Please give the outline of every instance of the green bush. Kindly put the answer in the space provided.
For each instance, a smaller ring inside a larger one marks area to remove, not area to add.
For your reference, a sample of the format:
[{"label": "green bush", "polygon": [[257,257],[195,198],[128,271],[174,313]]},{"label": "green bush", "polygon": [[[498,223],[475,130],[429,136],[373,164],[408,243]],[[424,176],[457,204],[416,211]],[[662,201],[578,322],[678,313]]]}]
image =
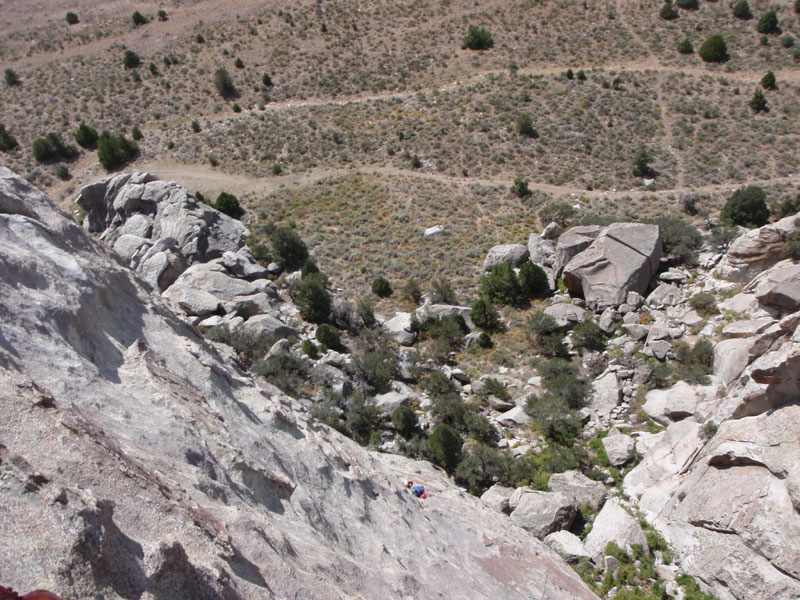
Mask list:
[{"label": "green bush", "polygon": [[223,67],[214,72],[213,83],[218,93],[224,98],[231,98],[237,96],[237,90],[229,73]]},{"label": "green bush", "polygon": [[419,303],[422,296],[422,291],[418,281],[412,277],[405,282],[401,291],[402,296],[407,300],[416,304]]},{"label": "green bush", "polygon": [[525,198],[531,195],[531,192],[528,186],[528,181],[520,175],[514,178],[514,182],[510,189],[511,193],[520,198]]},{"label": "green bush", "polygon": [[780,219],[797,214],[800,210],[800,193],[794,198],[786,198],[777,205],[775,213],[777,218]]},{"label": "green bush", "polygon": [[[132,139],[136,141],[143,139],[143,135],[139,127],[135,125],[134,124],[131,131]],[[173,147],[168,144],[168,148],[169,148]]]},{"label": "green bush", "polygon": [[239,69],[243,69],[245,65],[241,59],[237,57],[234,63],[234,66]]},{"label": "green bush", "polygon": [[332,302],[330,295],[326,289],[324,284],[318,274],[313,274],[299,280],[294,287],[294,300],[299,312],[303,319],[313,323],[321,323],[327,320],[330,315]]},{"label": "green bush", "polygon": [[157,11],[158,20],[161,22],[164,22],[168,20],[167,14],[165,10],[162,9]]},{"label": "green bush", "polygon": [[772,10],[769,10],[762,15],[756,27],[757,31],[762,34],[768,34],[776,32],[778,29],[778,19],[776,11]]},{"label": "green bush", "polygon": [[772,90],[776,89],[776,79],[774,73],[770,70],[763,76],[760,82],[761,87],[765,89]]},{"label": "green bush", "polygon": [[391,413],[391,422],[400,435],[407,440],[411,438],[418,429],[418,417],[412,408],[404,405],[400,405]]},{"label": "green bush", "polygon": [[442,276],[434,279],[431,283],[431,293],[435,302],[447,304],[456,304],[458,301],[457,297],[450,283],[446,278]]},{"label": "green bush", "polygon": [[66,22],[70,25],[78,24],[79,20],[78,15],[73,12],[67,12],[66,15]]},{"label": "green bush", "polygon": [[391,389],[391,383],[397,376],[399,367],[397,357],[393,351],[387,347],[368,350],[354,360],[354,366],[358,375],[377,393],[385,393]]},{"label": "green bush", "polygon": [[308,258],[308,250],[305,244],[294,230],[289,227],[279,226],[274,228],[270,234],[270,239],[275,260],[282,266],[290,271],[300,268]]},{"label": "green bush", "polygon": [[469,452],[458,465],[455,471],[456,478],[466,484],[470,492],[476,495],[480,494],[492,485],[495,481],[507,479],[509,459],[498,450],[481,445],[471,447]]},{"label": "green bush", "polygon": [[346,423],[354,438],[362,444],[368,440],[379,419],[379,412],[376,406],[361,395],[355,395],[348,405],[346,413]]},{"label": "green bush", "polygon": [[93,147],[98,142],[98,134],[95,129],[83,123],[78,128],[74,136],[75,141],[82,147],[87,148]]},{"label": "green bush", "polygon": [[70,179],[70,175],[68,167],[62,164],[57,166],[56,171],[56,176],[63,181]]},{"label": "green bush", "polygon": [[428,450],[431,456],[432,461],[443,468],[449,473],[453,472],[461,460],[462,456],[462,452],[463,440],[458,432],[447,424],[440,424],[435,427],[433,432],[428,439]]},{"label": "green bush", "polygon": [[734,16],[740,19],[748,19],[751,17],[751,13],[749,5],[747,0],[737,0],[733,6],[732,13]]},{"label": "green bush", "polygon": [[510,263],[506,262],[492,267],[490,274],[484,276],[481,281],[480,288],[480,294],[496,304],[507,305],[520,305],[525,299],[523,291],[518,278]]},{"label": "green bush", "polygon": [[470,316],[475,326],[486,331],[496,331],[499,325],[499,315],[493,304],[489,301],[483,298],[479,298],[472,304]]},{"label": "green bush", "polygon": [[145,25],[148,21],[146,17],[144,17],[138,10],[133,13],[132,17],[132,21],[135,26]]},{"label": "green bush", "polygon": [[662,19],[666,20],[670,20],[677,19],[679,15],[677,10],[674,7],[671,1],[667,0],[664,4],[660,10],[659,15]]},{"label": "green bush", "polygon": [[516,120],[516,129],[518,134],[528,137],[535,137],[536,132],[534,127],[532,117],[528,114],[520,114]]},{"label": "green bush", "polygon": [[319,355],[319,350],[317,346],[313,342],[309,340],[303,340],[301,345],[301,349],[309,358],[313,359],[317,359]]},{"label": "green bush", "polygon": [[410,164],[413,169],[418,169],[422,167],[422,162],[418,155],[414,155],[411,159]]},{"label": "green bush", "polygon": [[652,174],[652,170],[650,164],[652,160],[647,150],[642,147],[635,152],[633,160],[632,171],[633,175],[637,177],[647,177]]},{"label": "green bush", "polygon": [[690,265],[696,264],[698,250],[701,246],[703,240],[700,231],[681,217],[662,216],[654,219],[648,219],[647,222],[658,225],[662,236],[664,252],[672,257],[675,262]]},{"label": "green bush", "polygon": [[55,133],[50,133],[45,136],[36,139],[33,143],[32,149],[34,157],[38,162],[44,162],[59,158],[67,160],[71,160],[78,156],[78,151],[76,147],[71,145],[65,146],[62,141],[59,135]]},{"label": "green bush", "polygon": [[197,120],[193,120],[191,124],[191,128],[193,132],[194,133],[198,133],[201,131],[201,127]]},{"label": "green bush", "polygon": [[14,70],[10,68],[6,68],[4,72],[4,76],[6,85],[10,87],[15,86],[20,84],[20,80],[18,74]]},{"label": "green bush", "polygon": [[311,256],[305,262],[301,270],[301,278],[304,278],[310,274],[319,273],[320,271],[315,261]]},{"label": "green bush", "polygon": [[689,300],[689,306],[703,316],[711,316],[719,313],[714,294],[704,292],[700,292],[693,295]]},{"label": "green bush", "polygon": [[390,297],[393,291],[389,282],[386,278],[379,276],[373,280],[371,287],[372,293],[380,297]]},{"label": "green bush", "polygon": [[316,331],[315,336],[318,341],[327,348],[333,350],[339,350],[341,347],[340,333],[337,328],[327,323],[324,323],[319,325]]},{"label": "green bush", "polygon": [[601,328],[592,320],[588,320],[576,325],[573,330],[572,337],[573,346],[576,348],[584,348],[589,350],[600,351],[605,350],[606,345],[605,334]]},{"label": "green bush", "polygon": [[757,186],[751,186],[736,191],[726,203],[720,214],[720,219],[723,225],[739,225],[751,228],[763,226],[769,221],[769,210],[766,203],[766,194],[763,189]]},{"label": "green bush", "polygon": [[238,198],[233,194],[223,191],[218,196],[213,206],[217,210],[222,213],[231,217],[238,218],[242,211]]},{"label": "green bush", "polygon": [[494,44],[492,36],[490,32],[484,28],[480,28],[474,25],[470,25],[467,34],[464,39],[462,45],[462,49],[479,50],[485,50],[491,48]]},{"label": "green bush", "polygon": [[131,69],[139,67],[141,63],[141,59],[137,53],[131,50],[126,50],[124,54],[123,62],[125,69]]},{"label": "green bush", "polygon": [[5,152],[13,150],[18,147],[18,143],[15,137],[8,131],[6,129],[4,125],[0,123],[0,150]]},{"label": "green bush", "polygon": [[269,74],[265,73],[262,76],[262,84],[266,87],[268,88],[273,86],[273,83],[271,78]]},{"label": "green bush", "polygon": [[676,0],[676,4],[679,8],[691,10],[695,10],[699,8],[698,0]]},{"label": "green bush", "polygon": [[794,46],[795,42],[794,37],[790,36],[792,35],[786,34],[788,35],[784,35],[781,39],[781,43],[782,47],[786,48],[790,48]]},{"label": "green bush", "polygon": [[257,334],[244,331],[241,328],[233,331],[229,330],[227,326],[221,325],[208,330],[205,335],[207,339],[229,345],[236,351],[238,358],[244,368],[249,368],[252,364],[261,360],[269,351],[277,340],[277,336],[266,334]]},{"label": "green bush", "polygon": [[99,162],[107,170],[112,170],[121,166],[136,156],[138,152],[138,145],[134,141],[126,139],[122,134],[113,136],[105,132],[99,136],[97,153]]},{"label": "green bush", "polygon": [[758,88],[748,104],[752,111],[756,113],[763,112],[767,110],[767,102],[763,92]]},{"label": "green bush", "polygon": [[701,46],[698,53],[702,60],[706,62],[721,62],[727,59],[727,46],[722,35],[718,34],[715,34],[708,37]]},{"label": "green bush", "polygon": [[253,365],[253,373],[264,377],[271,383],[289,395],[296,396],[308,377],[308,370],[306,361],[289,353],[280,353],[268,357]]},{"label": "green bush", "polygon": [[693,54],[694,51],[693,46],[690,40],[686,38],[679,43],[678,48],[678,53],[686,55]]},{"label": "green bush", "polygon": [[569,409],[579,409],[584,407],[590,385],[586,381],[580,378],[578,368],[572,363],[566,360],[556,358],[548,361],[544,361],[540,364],[538,369],[541,376],[543,386],[548,392],[561,400]]},{"label": "green bush", "polygon": [[[478,346],[485,349],[491,348],[494,345],[491,336],[486,332],[484,331],[480,333],[477,342]],[[800,250],[800,244],[799,247]]]},{"label": "green bush", "polygon": [[537,264],[530,262],[525,262],[520,266],[518,279],[523,293],[527,298],[537,298],[545,296],[549,290],[549,285],[546,272]]}]

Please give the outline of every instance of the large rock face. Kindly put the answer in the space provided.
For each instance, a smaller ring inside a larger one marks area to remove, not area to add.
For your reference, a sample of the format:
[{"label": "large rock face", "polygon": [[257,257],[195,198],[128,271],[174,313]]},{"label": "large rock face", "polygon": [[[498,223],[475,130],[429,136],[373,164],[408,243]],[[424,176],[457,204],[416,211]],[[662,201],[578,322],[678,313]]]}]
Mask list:
[{"label": "large rock face", "polygon": [[526,245],[518,244],[503,244],[491,248],[485,258],[483,266],[485,271],[490,271],[495,266],[508,262],[514,267],[518,267],[529,258],[529,251]]},{"label": "large rock face", "polygon": [[600,310],[610,306],[618,306],[626,301],[628,292],[633,291],[645,296],[650,280],[657,271],[662,250],[662,240],[658,226],[634,223],[615,223],[603,229],[592,243],[584,250],[572,257],[564,267],[562,274],[563,280],[570,292],[583,295],[589,305]]},{"label": "large rock face", "polygon": [[601,232],[602,227],[595,225],[588,226],[577,226],[570,229],[560,236],[555,251],[555,256],[553,266],[554,273],[556,277],[560,276],[565,266],[572,258],[588,248]]},{"label": "large rock face", "polygon": [[781,260],[783,249],[787,235],[795,230],[796,215],[782,219],[778,222],[748,231],[734,240],[717,268],[717,272],[720,277],[736,281],[747,281],[760,272]]},{"label": "large rock face", "polygon": [[[173,314],[163,298],[148,292],[108,248],[92,239],[42,195],[6,169],[0,169],[0,467],[0,561],[3,583],[19,589],[50,588],[66,598],[318,598],[322,599],[438,597],[443,590],[458,598],[521,597],[540,588],[548,572],[548,594],[554,597],[595,598],[581,580],[549,549],[510,520],[459,489],[429,464],[370,452],[310,418],[300,404],[237,370],[219,351]],[[425,484],[428,500],[415,499],[400,484],[406,477]]]}]

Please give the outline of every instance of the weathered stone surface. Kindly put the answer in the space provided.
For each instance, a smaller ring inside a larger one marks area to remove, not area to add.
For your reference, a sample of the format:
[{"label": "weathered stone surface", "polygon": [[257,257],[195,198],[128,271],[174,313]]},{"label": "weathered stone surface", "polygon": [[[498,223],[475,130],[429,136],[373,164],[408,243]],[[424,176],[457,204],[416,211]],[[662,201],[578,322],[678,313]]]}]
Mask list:
[{"label": "weathered stone surface", "polygon": [[242,326],[243,331],[251,334],[273,336],[285,338],[294,337],[298,336],[298,331],[294,328],[287,325],[270,314],[261,314],[253,317],[247,320]]},{"label": "weathered stone surface", "polygon": [[611,498],[606,502],[593,523],[592,529],[587,536],[584,543],[587,553],[596,564],[601,561],[606,547],[609,542],[614,542],[620,547],[630,551],[632,545],[640,544],[644,549],[648,547],[645,535],[637,520],[620,505],[619,499]]},{"label": "weathered stone surface", "polygon": [[419,396],[409,387],[404,383],[396,381],[392,383],[392,389],[388,392],[381,394],[375,396],[375,406],[385,415],[389,415],[401,405],[410,405],[413,400],[419,401]]},{"label": "weathered stone surface", "polygon": [[595,239],[601,233],[602,227],[595,225],[589,226],[579,226],[571,228],[559,237],[555,252],[555,257],[553,268],[556,277],[560,276],[564,267],[575,256],[590,246]]},{"label": "weathered stone surface", "polygon": [[696,414],[703,420],[710,415],[718,401],[717,397],[720,387],[715,380],[709,385],[692,385],[684,381],[679,381],[670,388],[663,390],[656,389],[649,391],[646,395],[646,400],[642,408],[655,422],[666,425],[673,421],[678,421]]},{"label": "weathered stone surface", "polygon": [[714,349],[714,358],[713,371],[714,375],[720,378],[724,385],[728,385],[738,378],[747,366],[749,362],[751,342],[746,339],[740,339],[734,338],[718,342]]},{"label": "weathered stone surface", "polygon": [[268,273],[266,268],[256,263],[249,251],[245,252],[241,249],[238,254],[227,250],[222,256],[222,265],[233,275],[240,278],[251,280],[265,278]]},{"label": "weathered stone surface", "polygon": [[723,336],[730,337],[748,338],[763,332],[776,321],[770,318],[762,318],[758,319],[737,321],[728,324],[724,327],[722,332]]},{"label": "weathered stone surface", "polygon": [[760,272],[781,260],[786,237],[790,233],[795,230],[794,222],[797,216],[790,216],[772,224],[748,231],[733,241],[723,259],[718,265],[717,270],[718,275],[723,278],[736,281],[747,281]]},{"label": "weathered stone surface", "polygon": [[543,542],[568,562],[572,563],[584,558],[590,558],[582,541],[575,535],[566,530],[562,530],[551,533],[544,538]]},{"label": "weathered stone surface", "polygon": [[583,295],[587,304],[600,310],[610,306],[618,306],[626,302],[628,292],[633,291],[644,295],[652,277],[657,271],[662,249],[662,241],[658,226],[634,223],[615,223],[604,229],[589,247],[573,257],[564,267],[562,275],[563,280],[570,292]]},{"label": "weathered stone surface", "polygon": [[543,267],[553,267],[555,260],[555,249],[552,241],[548,240],[536,233],[531,233],[529,237],[527,246],[529,254],[529,260]]},{"label": "weathered stone surface", "polygon": [[552,532],[569,528],[576,516],[576,507],[573,501],[565,495],[557,492],[550,492],[532,491],[521,496],[519,503],[511,514],[511,520],[529,532],[537,538],[542,539]]},{"label": "weathered stone surface", "polygon": [[[0,169],[0,396],[0,453],[4,475],[0,491],[0,560],[4,584],[28,591],[46,584],[65,598],[223,598],[227,599],[436,597],[444,590],[457,598],[521,597],[540,586],[547,572],[549,595],[590,600],[596,597],[560,557],[509,519],[463,491],[431,464],[371,452],[312,419],[300,403],[243,373],[171,311],[163,298],[148,292],[108,248],[84,233],[68,216],[6,169]],[[428,500],[418,500],[401,487],[404,478],[425,484]]]},{"label": "weathered stone surface", "polygon": [[505,263],[510,263],[513,267],[517,267],[529,259],[529,252],[527,246],[520,244],[502,244],[494,247],[490,249],[484,261],[483,267],[485,271],[489,271],[495,266]]},{"label": "weathered stone surface", "polygon": [[618,377],[615,372],[609,372],[594,380],[591,385],[591,391],[587,407],[591,414],[601,422],[608,422],[614,409],[618,406],[622,396],[622,391]]},{"label": "weathered stone surface", "polygon": [[186,269],[177,279],[171,287],[175,291],[181,289],[200,290],[208,293],[218,298],[222,301],[231,301],[238,297],[251,295],[259,293],[262,289],[255,282],[251,282],[232,276],[223,265],[216,261],[206,263],[198,263]]},{"label": "weathered stone surface", "polygon": [[660,308],[678,305],[685,301],[685,299],[679,287],[673,284],[662,283],[646,297],[646,301],[648,305],[656,308]]},{"label": "weathered stone surface", "polygon": [[495,484],[481,495],[481,500],[488,506],[499,512],[510,515],[511,511],[509,504],[509,499],[514,491],[514,488],[508,487],[501,484]]},{"label": "weathered stone surface", "polygon": [[746,291],[753,291],[760,304],[772,308],[783,311],[794,312],[800,309],[800,264],[796,264],[790,261],[784,261],[765,272],[748,285]]},{"label": "weathered stone surface", "polygon": [[588,317],[588,312],[579,306],[562,302],[551,305],[544,309],[544,313],[555,319],[557,328],[563,330],[572,328],[575,325],[584,321]]},{"label": "weathered stone surface", "polygon": [[601,506],[605,498],[607,492],[603,483],[588,478],[579,471],[574,470],[561,473],[554,473],[550,478],[548,484],[549,491],[559,492],[570,498],[575,502],[576,506],[581,506],[588,505],[596,509]]},{"label": "weathered stone surface", "polygon": [[163,295],[169,299],[186,314],[192,316],[207,316],[219,312],[220,306],[220,300],[216,297],[202,290],[179,288],[173,291],[167,290]]},{"label": "weathered stone surface", "polygon": [[509,427],[522,426],[530,424],[531,420],[522,406],[516,406],[515,407],[499,415],[495,420],[502,425]]},{"label": "weathered stone surface", "polygon": [[613,428],[607,437],[603,438],[602,442],[610,463],[614,466],[621,466],[630,460],[633,456],[635,445],[635,441],[631,436],[620,433],[616,428]]},{"label": "weathered stone surface", "polygon": [[412,330],[411,321],[411,313],[398,312],[394,317],[383,324],[383,329],[399,344],[405,346],[409,346],[413,344],[416,339],[417,333]]}]

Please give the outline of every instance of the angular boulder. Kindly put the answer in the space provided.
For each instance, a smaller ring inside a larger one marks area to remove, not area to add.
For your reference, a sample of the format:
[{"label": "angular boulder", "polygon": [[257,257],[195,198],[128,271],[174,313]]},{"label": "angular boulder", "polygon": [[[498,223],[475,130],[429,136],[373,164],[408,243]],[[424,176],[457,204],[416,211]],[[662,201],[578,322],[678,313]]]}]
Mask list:
[{"label": "angular boulder", "polygon": [[556,277],[560,276],[563,269],[570,260],[581,252],[589,247],[601,232],[602,227],[598,225],[591,225],[589,226],[577,226],[568,230],[559,237],[556,247],[553,268]]},{"label": "angular boulder", "polygon": [[599,564],[603,557],[608,542],[614,542],[620,547],[630,552],[632,545],[641,545],[644,549],[648,548],[646,537],[638,521],[627,511],[621,505],[618,498],[608,499],[595,519],[591,530],[587,536],[584,543],[586,550],[594,563]]},{"label": "angular boulder", "polygon": [[383,323],[383,328],[389,336],[393,338],[397,343],[403,346],[411,346],[416,340],[417,334],[412,328],[411,313],[399,312],[391,319]]},{"label": "angular boulder", "polygon": [[543,267],[553,268],[555,260],[555,249],[551,240],[546,239],[542,236],[536,233],[531,233],[529,237],[527,246],[529,254],[529,260]]},{"label": "angular boulder", "polygon": [[796,229],[795,222],[796,214],[756,229],[747,231],[733,241],[717,267],[717,274],[722,278],[734,281],[748,281],[756,275],[780,261],[783,257],[782,255],[787,235]]},{"label": "angular boulder", "polygon": [[786,260],[763,273],[747,286],[746,291],[752,290],[761,305],[784,312],[794,312],[800,309],[800,265]]},{"label": "angular boulder", "polygon": [[561,530],[548,535],[543,539],[544,543],[557,553],[569,563],[577,562],[581,559],[590,558],[582,541],[577,536],[570,532],[565,530]]},{"label": "angular boulder", "polygon": [[608,436],[602,439],[602,443],[608,457],[610,464],[614,466],[620,466],[626,463],[633,457],[635,446],[635,441],[631,436],[620,433],[616,428],[611,430]]},{"label": "angular boulder", "polygon": [[514,267],[518,267],[529,258],[529,251],[526,245],[520,244],[502,244],[494,247],[490,249],[484,261],[483,265],[484,271],[490,271],[494,267],[504,263],[509,263]]},{"label": "angular boulder", "polygon": [[662,241],[659,226],[639,223],[615,223],[603,229],[589,247],[573,257],[564,267],[562,274],[563,280],[570,292],[584,297],[588,305],[598,310],[625,303],[628,292],[634,291],[642,295],[646,293],[650,281],[657,271],[662,251]]},{"label": "angular boulder", "polygon": [[519,503],[511,514],[511,519],[540,540],[552,532],[569,528],[576,515],[576,507],[573,500],[563,494],[556,492],[548,492],[532,491],[521,496]]},{"label": "angular boulder", "polygon": [[510,514],[511,510],[509,504],[509,500],[515,488],[508,487],[501,484],[494,484],[481,495],[481,500],[488,506],[496,510],[505,514]]},{"label": "angular boulder", "polygon": [[596,509],[601,506],[607,493],[605,485],[599,481],[595,481],[582,474],[580,471],[573,470],[562,473],[555,473],[550,476],[548,486],[549,490],[553,492],[559,492],[572,499],[578,507],[586,505]]}]

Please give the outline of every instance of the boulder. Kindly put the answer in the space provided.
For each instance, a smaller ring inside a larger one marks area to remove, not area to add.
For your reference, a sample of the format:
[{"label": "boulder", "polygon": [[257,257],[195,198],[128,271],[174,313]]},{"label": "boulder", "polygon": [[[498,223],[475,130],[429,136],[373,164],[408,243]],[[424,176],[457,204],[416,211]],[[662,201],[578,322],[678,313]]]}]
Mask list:
[{"label": "boulder", "polygon": [[202,290],[183,288],[170,288],[163,295],[169,299],[187,315],[205,317],[220,312],[220,299]]},{"label": "boulder", "polygon": [[607,493],[605,485],[599,481],[595,481],[587,477],[577,470],[573,470],[562,473],[555,473],[550,476],[548,484],[548,489],[553,492],[559,492],[573,500],[576,506],[583,506],[587,505],[597,509],[601,506]]},{"label": "boulder", "polygon": [[515,406],[515,407],[499,415],[495,420],[500,424],[507,427],[511,427],[524,426],[530,424],[531,419],[522,406]]},{"label": "boulder", "polygon": [[511,511],[509,504],[509,499],[514,491],[514,488],[508,487],[501,484],[494,484],[481,495],[481,500],[488,506],[498,511],[510,515]]},{"label": "boulder", "polygon": [[267,282],[262,285],[232,276],[228,270],[218,261],[214,261],[207,263],[196,263],[185,270],[170,287],[174,287],[176,291],[180,289],[198,290],[206,292],[216,297],[222,301],[232,301],[236,298],[253,295],[262,291]]},{"label": "boulder", "polygon": [[397,343],[403,346],[411,346],[415,341],[417,336],[416,332],[412,330],[411,313],[399,312],[391,319],[383,323],[383,328],[389,336],[393,338]]},{"label": "boulder", "polygon": [[786,312],[794,312],[800,309],[800,265],[789,261],[785,261],[763,273],[746,287],[746,291],[753,291],[760,304],[764,306]]},{"label": "boulder", "polygon": [[593,381],[591,385],[591,390],[587,407],[590,413],[598,420],[605,424],[611,417],[612,412],[616,409],[622,398],[622,391],[618,377],[615,372],[608,372]]},{"label": "boulder", "polygon": [[606,502],[594,521],[591,530],[587,536],[584,543],[586,550],[594,563],[599,564],[603,557],[607,544],[613,542],[630,553],[632,545],[641,545],[644,549],[648,548],[646,537],[637,519],[624,509],[617,498],[611,498]]},{"label": "boulder", "polygon": [[409,387],[404,383],[396,381],[392,383],[392,390],[383,394],[379,394],[375,396],[375,405],[383,415],[389,415],[401,405],[409,406],[413,400],[419,401],[419,396]]},{"label": "boulder", "polygon": [[514,267],[518,267],[529,258],[529,252],[527,246],[520,244],[502,244],[494,247],[490,249],[484,261],[483,265],[484,271],[490,271],[494,267],[504,263],[509,263]]},{"label": "boulder", "polygon": [[661,308],[680,305],[685,299],[679,287],[673,284],[667,283],[662,283],[646,297],[646,301],[649,306],[656,308]]},{"label": "boulder", "polygon": [[574,304],[560,302],[551,305],[544,309],[544,313],[556,320],[557,328],[561,330],[571,329],[574,325],[584,322],[588,316],[588,312],[583,308]]},{"label": "boulder", "polygon": [[555,247],[551,241],[536,233],[531,233],[529,237],[527,246],[529,254],[529,260],[543,267],[553,267],[555,260]]},{"label": "boulder", "polygon": [[748,281],[753,277],[781,260],[784,246],[787,235],[795,230],[795,216],[790,216],[768,225],[748,231],[734,240],[717,267],[717,274],[722,278],[735,281]]},{"label": "boulder", "polygon": [[253,317],[247,320],[242,326],[242,330],[247,333],[259,336],[264,335],[285,338],[295,337],[299,335],[296,329],[287,325],[270,314],[261,314]]},{"label": "boulder", "polygon": [[608,435],[601,440],[608,457],[610,464],[614,466],[621,466],[630,460],[633,456],[635,448],[635,441],[631,436],[620,433],[615,427]]},{"label": "boulder", "polygon": [[576,535],[565,530],[561,530],[552,533],[546,536],[543,541],[547,545],[569,563],[573,563],[585,558],[588,560],[589,556],[582,541]]},{"label": "boulder", "polygon": [[266,268],[256,263],[249,251],[245,252],[241,251],[237,253],[227,251],[222,254],[222,264],[230,273],[236,277],[251,280],[266,278],[268,272]]},{"label": "boulder", "polygon": [[626,302],[629,291],[644,294],[659,265],[662,248],[662,240],[658,226],[634,223],[616,223],[602,230],[590,246],[572,258],[564,267],[562,275],[565,284],[571,293],[582,295],[589,306],[602,310],[609,306],[618,306]]},{"label": "boulder", "polygon": [[573,501],[563,494],[556,492],[549,492],[534,491],[522,495],[518,504],[511,514],[511,520],[541,540],[550,533],[563,529],[568,529],[577,514],[576,507]]},{"label": "boulder", "polygon": [[747,338],[752,337],[764,332],[768,328],[775,323],[774,319],[768,317],[766,318],[737,321],[727,324],[722,331],[723,336],[728,337]]},{"label": "boulder", "polygon": [[716,344],[714,348],[714,354],[713,373],[721,380],[724,385],[729,385],[740,376],[749,363],[751,342],[747,339],[731,338],[733,339],[724,340]]},{"label": "boulder", "polygon": [[562,270],[571,259],[590,246],[600,233],[603,228],[595,224],[589,226],[577,226],[568,230],[559,237],[555,252],[555,257],[553,265],[554,274],[556,278],[561,276]]},{"label": "boulder", "polygon": [[648,392],[645,397],[645,402],[642,407],[649,417],[660,424],[667,425],[671,422],[681,420],[696,414],[703,418],[709,417],[719,399],[717,398],[720,388],[715,376],[710,385],[692,385],[684,381],[677,382],[671,388],[663,390],[655,389]]}]

